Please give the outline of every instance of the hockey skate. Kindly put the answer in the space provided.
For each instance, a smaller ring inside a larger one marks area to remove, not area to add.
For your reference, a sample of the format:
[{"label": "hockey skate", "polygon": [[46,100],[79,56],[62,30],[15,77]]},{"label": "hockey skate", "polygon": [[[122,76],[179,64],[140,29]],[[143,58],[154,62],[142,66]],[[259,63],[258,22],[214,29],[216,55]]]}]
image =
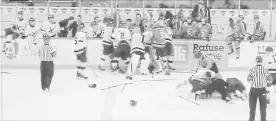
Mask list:
[{"label": "hockey skate", "polygon": [[77,73],[77,79],[83,79],[87,80],[89,78],[87,77],[82,74],[78,72]]},{"label": "hockey skate", "polygon": [[98,66],[99,70],[104,71],[106,70],[100,65]]}]

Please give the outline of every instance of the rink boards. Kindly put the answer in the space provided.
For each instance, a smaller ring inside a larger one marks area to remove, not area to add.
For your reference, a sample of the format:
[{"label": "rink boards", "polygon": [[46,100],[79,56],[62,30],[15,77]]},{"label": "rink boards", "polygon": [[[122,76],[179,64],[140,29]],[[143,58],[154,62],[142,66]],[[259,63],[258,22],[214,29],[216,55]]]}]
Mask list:
[{"label": "rink boards", "polygon": [[[211,56],[217,62],[220,69],[226,69],[224,70],[233,69],[248,69],[254,65],[255,61],[255,57],[258,55],[263,55],[264,51],[267,46],[272,46],[276,51],[276,42],[271,41],[259,42],[252,43],[245,41],[241,43],[241,56],[239,60],[236,60],[235,55],[228,56],[229,50],[225,41],[218,41],[206,42],[195,40],[182,40],[178,39],[173,41],[174,45],[174,52],[175,68],[182,70],[187,70],[194,69],[197,63],[193,57],[192,52],[195,50],[199,50]],[[27,41],[23,40],[18,40],[19,50],[17,58],[13,59],[9,59],[5,57],[2,52],[2,68],[24,68],[26,69],[31,68],[39,68],[40,61],[36,51],[36,49],[30,50],[31,49],[26,49]],[[75,68],[76,62],[76,57],[74,53],[74,44],[72,39],[64,38],[56,38],[51,41],[57,50],[57,56],[55,59],[55,68]],[[87,54],[89,62],[89,64],[96,67],[99,63],[103,48],[102,47],[102,43],[100,39],[92,39],[88,41],[88,50]],[[107,67],[110,64],[106,64]]]}]

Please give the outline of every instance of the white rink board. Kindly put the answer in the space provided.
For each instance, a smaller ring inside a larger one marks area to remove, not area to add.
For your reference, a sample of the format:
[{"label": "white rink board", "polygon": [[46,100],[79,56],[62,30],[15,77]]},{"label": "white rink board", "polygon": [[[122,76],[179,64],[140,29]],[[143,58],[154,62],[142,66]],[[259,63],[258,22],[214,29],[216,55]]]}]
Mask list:
[{"label": "white rink board", "polygon": [[[247,70],[251,68],[255,63],[255,57],[264,51],[267,46],[272,46],[276,51],[276,42],[272,41],[259,42],[251,43],[247,41],[243,41],[241,44],[241,55],[239,60],[235,59],[235,55],[228,56],[228,65],[225,66],[229,68],[220,68],[223,70]],[[73,51],[74,49],[73,38],[69,39],[65,38],[55,38],[50,42],[55,46],[57,50],[57,56],[55,60],[54,60],[56,68],[75,68],[76,63],[76,57]],[[2,59],[2,67],[5,68],[15,68],[13,69],[22,68],[26,69],[31,68],[38,68],[40,63],[39,57],[35,51],[33,54],[27,52],[24,48],[28,41],[25,40],[18,40],[19,46],[19,53],[16,59],[10,60],[3,56]],[[102,43],[100,39],[88,39],[88,50],[87,55],[89,63],[96,68],[99,64],[103,49],[102,47]],[[175,58],[178,59],[176,63],[176,67],[181,70],[186,69],[192,69],[197,66],[193,62],[192,65],[187,66],[186,60],[188,57],[188,61],[194,61],[189,59],[193,58],[192,57],[191,52],[187,52],[188,50],[192,52],[191,47],[187,47],[191,49],[183,51],[183,50],[188,48],[177,48],[181,46],[175,46]],[[176,45],[180,44],[192,46],[189,43],[197,42],[193,40],[173,40]],[[223,44],[225,41],[216,41],[216,40],[211,43],[219,43]],[[224,51],[228,51],[228,47],[226,47]],[[183,58],[183,54],[187,57]],[[106,66],[109,66],[107,62]]]}]

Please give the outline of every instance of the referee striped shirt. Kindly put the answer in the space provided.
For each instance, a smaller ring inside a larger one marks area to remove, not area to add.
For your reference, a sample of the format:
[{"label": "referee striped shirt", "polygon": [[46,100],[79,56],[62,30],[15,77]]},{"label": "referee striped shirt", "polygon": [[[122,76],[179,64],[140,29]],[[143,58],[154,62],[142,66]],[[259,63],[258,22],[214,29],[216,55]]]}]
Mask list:
[{"label": "referee striped shirt", "polygon": [[267,69],[262,65],[256,65],[255,67],[251,69],[250,74],[248,76],[247,80],[251,83],[251,87],[254,88],[263,88],[267,87],[267,84],[272,82],[272,80],[269,72],[268,69]]},{"label": "referee striped shirt", "polygon": [[39,49],[38,54],[42,62],[43,61],[53,61],[53,57],[55,56],[55,51],[52,46],[48,44],[46,44],[42,45]]}]

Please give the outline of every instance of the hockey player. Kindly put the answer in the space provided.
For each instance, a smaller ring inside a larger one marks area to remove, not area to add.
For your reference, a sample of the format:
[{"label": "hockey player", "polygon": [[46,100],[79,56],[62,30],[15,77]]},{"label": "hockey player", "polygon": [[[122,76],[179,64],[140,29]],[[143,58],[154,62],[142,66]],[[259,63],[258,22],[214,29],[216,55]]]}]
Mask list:
[{"label": "hockey player", "polygon": [[24,35],[23,35],[26,24],[24,19],[23,16],[23,11],[19,11],[16,18],[14,23],[12,23],[11,27],[4,30],[4,35],[6,36],[5,41],[3,44],[3,48],[2,52],[4,52],[7,57],[11,59],[12,59],[16,56],[18,48],[17,42],[15,40],[21,36],[22,37],[24,37]]},{"label": "hockey player", "polygon": [[115,30],[112,34],[111,39],[112,42],[114,46],[114,50],[111,56],[113,58],[111,62],[111,69],[113,72],[119,69],[121,73],[123,73],[125,72],[124,69],[120,68],[122,69],[119,68],[119,59],[121,58],[124,62],[125,66],[126,65],[129,63],[130,51],[130,47],[129,43],[131,38],[131,34],[129,29],[127,27],[125,23],[126,22],[121,22],[120,27],[116,29]]},{"label": "hockey player", "polygon": [[77,78],[82,79],[88,79],[88,77],[84,75],[87,63],[87,54],[86,56],[87,48],[87,43],[86,36],[84,30],[84,25],[82,24],[77,26],[77,32],[75,36],[74,43],[75,47],[74,52],[76,54],[77,60]]},{"label": "hockey player", "polygon": [[198,70],[200,68],[205,68],[215,72],[217,74],[219,74],[219,71],[217,65],[213,59],[207,55],[205,55],[200,51],[194,51],[194,56],[197,60],[198,62],[198,66],[196,70]]},{"label": "hockey player", "polygon": [[203,40],[207,40],[209,42],[211,40],[212,34],[212,25],[206,22],[207,21],[206,18],[202,18],[201,21],[201,23],[197,24],[196,27],[199,31],[198,36],[199,38]]},{"label": "hockey player", "polygon": [[237,19],[237,22],[233,24],[233,34],[229,35],[226,40],[227,40],[228,46],[230,50],[230,51],[229,55],[233,53],[234,51],[233,45],[235,47],[236,53],[236,59],[239,59],[240,55],[240,44],[242,40],[244,40],[245,35],[247,34],[246,25],[243,21],[243,19],[244,19],[242,15],[239,15]]},{"label": "hockey player", "polygon": [[154,49],[156,53],[158,66],[158,70],[156,70],[156,73],[158,73],[162,72],[165,67],[163,62],[166,62],[167,60],[166,56],[165,55],[165,48],[164,48],[166,43],[165,39],[166,35],[166,25],[164,19],[164,17],[161,13],[160,16],[158,20],[154,22],[152,26],[152,30],[151,31],[153,36],[152,36],[150,44]]},{"label": "hockey player", "polygon": [[[212,71],[208,69],[204,68],[200,68],[197,72],[198,73],[193,74],[188,80],[190,84],[191,84],[193,88],[192,88],[191,92],[195,92],[195,99],[197,99],[197,97],[203,94],[206,94],[207,88],[206,86],[212,83],[211,80],[216,77],[216,76],[215,72]],[[206,97],[208,96],[207,94]]]},{"label": "hockey player", "polygon": [[268,70],[271,75],[273,80],[272,83],[268,85],[270,87],[272,85],[274,88],[275,94],[276,92],[276,57],[275,50],[270,46],[269,45],[266,49],[266,55],[264,57],[264,67],[265,65],[267,69],[268,67]]},{"label": "hockey player", "polygon": [[196,34],[197,32],[197,30],[195,26],[198,24],[194,21],[193,21],[191,16],[188,16],[187,19],[187,21],[182,24],[180,31],[180,38],[189,38],[187,39],[197,38]]},{"label": "hockey player", "polygon": [[39,43],[41,39],[41,35],[42,36],[40,32],[41,26],[42,25],[38,25],[35,20],[35,19],[31,17],[29,20],[29,24],[27,25],[26,26],[25,32],[24,34],[26,37],[27,42],[28,40],[28,45],[25,46],[25,49],[28,51],[35,51],[38,46]]},{"label": "hockey player", "polygon": [[103,54],[101,58],[101,64],[99,65],[99,69],[104,71],[105,69],[104,70],[103,66],[106,62],[106,60],[110,54],[112,54],[114,49],[113,46],[113,44],[111,40],[111,36],[114,31],[115,27],[114,29],[114,23],[113,19],[106,17],[105,19],[104,17],[104,22],[106,25],[106,27],[104,29],[104,34],[102,42],[103,48]]},{"label": "hockey player", "polygon": [[59,24],[58,23],[54,21],[54,17],[53,15],[49,15],[48,17],[48,21],[45,21],[42,26],[41,31],[42,34],[46,34],[47,35],[51,37],[49,38],[51,38],[55,37],[60,30]]},{"label": "hockey player", "polygon": [[172,63],[173,65],[174,55],[174,50],[172,42],[172,38],[173,34],[172,28],[171,28],[167,26],[165,30],[166,30],[165,35],[165,41],[166,41],[164,49],[165,49],[165,60],[164,58],[163,62],[168,69],[171,70],[175,70],[175,68],[173,68]]},{"label": "hockey player", "polygon": [[227,78],[226,81],[227,85],[228,93],[231,99],[234,95],[235,96],[242,99],[243,100],[247,97],[246,90],[246,88],[244,84],[239,79],[235,78]]},{"label": "hockey player", "polygon": [[257,15],[254,16],[254,20],[255,26],[254,24],[254,29],[253,33],[249,36],[248,37],[248,41],[249,39],[252,44],[254,41],[263,40],[265,39],[266,33],[264,27],[261,23],[259,19],[259,16]]}]

